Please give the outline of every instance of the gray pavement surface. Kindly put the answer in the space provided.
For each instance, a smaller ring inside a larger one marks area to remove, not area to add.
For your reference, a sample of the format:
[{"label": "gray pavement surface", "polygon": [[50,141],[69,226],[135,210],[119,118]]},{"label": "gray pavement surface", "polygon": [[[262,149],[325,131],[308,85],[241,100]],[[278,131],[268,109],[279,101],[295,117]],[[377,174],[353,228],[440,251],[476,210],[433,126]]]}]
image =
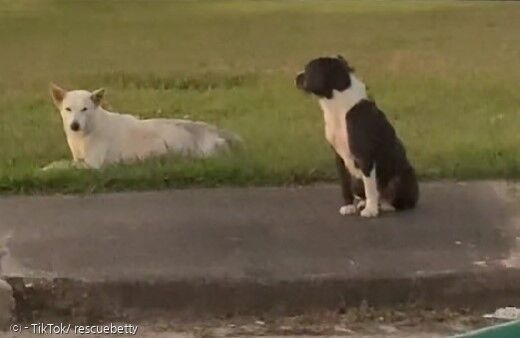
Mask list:
[{"label": "gray pavement surface", "polygon": [[[438,182],[421,184],[421,202],[415,211],[385,214],[375,219],[339,215],[340,194],[337,186],[324,185],[299,188],[244,188],[194,189],[156,192],[107,194],[83,196],[0,197],[0,236],[4,237],[7,253],[1,261],[2,273],[12,285],[17,277],[53,280],[65,278],[81,282],[82,287],[102,284],[108,287],[103,294],[125,299],[129,289],[134,296],[126,305],[141,306],[143,302],[152,307],[163,302],[165,307],[200,307],[211,311],[226,300],[230,308],[242,311],[269,310],[279,300],[284,308],[299,308],[312,305],[325,306],[355,303],[367,298],[372,302],[402,301],[414,296],[442,301],[463,293],[516,290],[519,284],[520,252],[520,184],[504,182],[477,182],[469,183]],[[155,283],[156,297],[139,283]],[[127,283],[124,293],[117,283]],[[66,283],[67,290],[74,287]]]}]

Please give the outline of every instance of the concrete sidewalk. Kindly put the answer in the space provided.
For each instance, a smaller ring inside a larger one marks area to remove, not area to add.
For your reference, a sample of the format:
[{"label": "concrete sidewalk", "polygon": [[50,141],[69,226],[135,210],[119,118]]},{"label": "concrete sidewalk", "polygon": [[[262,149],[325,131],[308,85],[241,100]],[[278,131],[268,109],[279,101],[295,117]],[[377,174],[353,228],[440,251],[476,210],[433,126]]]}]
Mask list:
[{"label": "concrete sidewalk", "polygon": [[8,254],[1,261],[2,272],[14,289],[20,315],[33,314],[35,306],[68,312],[74,307],[82,307],[85,316],[118,316],[130,309],[145,309],[197,314],[260,313],[265,311],[296,312],[306,309],[335,308],[359,304],[364,300],[374,304],[416,301],[431,304],[454,304],[517,305],[520,301],[520,185],[502,182],[459,183],[422,183],[422,197],[418,209],[410,212],[386,214],[376,220],[341,216],[337,212],[340,202],[340,194],[337,186],[318,186],[301,188],[197,189],[159,192],[110,194],[88,196],[6,197],[0,199],[0,236],[12,235],[7,241]]}]

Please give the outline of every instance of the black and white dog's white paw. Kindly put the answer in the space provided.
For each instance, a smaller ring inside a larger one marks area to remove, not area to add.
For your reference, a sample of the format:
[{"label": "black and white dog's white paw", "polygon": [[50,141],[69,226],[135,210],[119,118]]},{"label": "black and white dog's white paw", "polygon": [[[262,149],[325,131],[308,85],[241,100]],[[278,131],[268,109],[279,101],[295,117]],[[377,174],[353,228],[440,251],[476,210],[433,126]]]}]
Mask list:
[{"label": "black and white dog's white paw", "polygon": [[356,199],[356,200],[355,204],[358,211],[360,211],[365,208],[366,204],[366,200],[362,199]]},{"label": "black and white dog's white paw", "polygon": [[395,212],[396,210],[394,206],[390,203],[386,201],[382,201],[380,207],[381,211],[388,212]]},{"label": "black and white dog's white paw", "polygon": [[352,215],[357,214],[358,209],[357,209],[356,205],[352,204],[348,204],[340,207],[339,212],[342,216]]},{"label": "black and white dog's white paw", "polygon": [[390,203],[386,201],[381,202],[379,207],[379,211],[374,210],[370,211],[368,211],[364,214],[363,215],[363,210],[365,210],[366,206],[366,200],[359,199],[356,204],[356,208],[360,211],[361,216],[369,217],[373,217],[377,216],[380,212],[395,212],[396,210],[394,206]]},{"label": "black and white dog's white paw", "polygon": [[380,212],[391,212],[396,210],[392,205],[387,202],[383,201],[379,207],[375,207],[369,208],[366,207],[366,200],[360,199],[356,199],[353,204],[344,205],[340,207],[339,212],[342,216],[353,215],[360,213],[361,217],[377,217]]},{"label": "black and white dog's white paw", "polygon": [[361,216],[364,217],[368,218],[373,217],[377,217],[379,214],[379,208],[377,204],[372,204],[367,203],[363,210],[360,213]]}]

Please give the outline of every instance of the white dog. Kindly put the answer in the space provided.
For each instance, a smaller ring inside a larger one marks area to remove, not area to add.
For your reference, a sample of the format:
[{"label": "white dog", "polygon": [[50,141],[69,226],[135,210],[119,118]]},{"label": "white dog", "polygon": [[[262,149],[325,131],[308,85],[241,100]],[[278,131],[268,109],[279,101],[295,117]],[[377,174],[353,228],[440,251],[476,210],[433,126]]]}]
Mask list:
[{"label": "white dog", "polygon": [[60,111],[68,144],[72,154],[75,167],[84,167],[98,169],[108,164],[138,160],[169,153],[204,157],[213,155],[220,151],[229,149],[232,144],[239,141],[238,137],[230,133],[203,122],[173,119],[155,119],[141,120],[133,116],[110,112],[100,106],[105,90],[101,89],[90,92],[83,90],[66,91],[58,86],[51,84],[51,95],[56,106]]}]

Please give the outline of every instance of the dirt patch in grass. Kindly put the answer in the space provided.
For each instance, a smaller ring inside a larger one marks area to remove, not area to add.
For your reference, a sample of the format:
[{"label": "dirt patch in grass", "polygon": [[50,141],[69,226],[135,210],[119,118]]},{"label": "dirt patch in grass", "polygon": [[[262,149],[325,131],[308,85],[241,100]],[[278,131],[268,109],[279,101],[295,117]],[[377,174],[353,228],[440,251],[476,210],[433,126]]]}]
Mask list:
[{"label": "dirt patch in grass", "polygon": [[83,76],[85,82],[90,83],[96,82],[101,83],[105,86],[122,89],[140,89],[192,91],[201,92],[218,89],[230,90],[239,87],[247,85],[254,85],[257,76],[250,74],[237,74],[239,75],[227,74],[208,73],[193,75],[188,75],[176,74],[168,75],[148,74],[130,73],[129,72],[112,72]]}]

